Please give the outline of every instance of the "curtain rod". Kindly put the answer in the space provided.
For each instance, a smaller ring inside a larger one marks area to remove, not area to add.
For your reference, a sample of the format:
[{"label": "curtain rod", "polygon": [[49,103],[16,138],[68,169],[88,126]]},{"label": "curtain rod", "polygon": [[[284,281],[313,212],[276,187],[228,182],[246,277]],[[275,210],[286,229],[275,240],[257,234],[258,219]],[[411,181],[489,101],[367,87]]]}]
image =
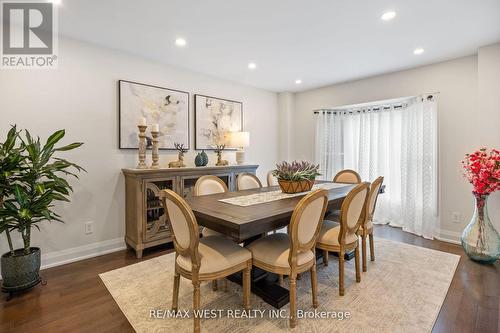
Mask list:
[{"label": "curtain rod", "polygon": [[[319,109],[313,110],[313,114],[326,113],[334,113],[332,114],[341,113],[350,113],[348,114],[374,111],[387,110],[393,108],[401,108],[405,107],[409,104],[400,102],[396,103],[380,103],[384,101],[373,102],[372,106],[370,103],[363,103],[359,105],[367,105],[363,107],[363,106],[356,107],[356,105],[352,105],[352,107],[338,107],[330,109]],[[422,102],[425,98],[431,101],[435,96],[441,92],[434,92],[432,93],[427,93],[410,97],[405,100],[410,100],[416,98],[422,98]],[[392,100],[397,100],[396,98]]]}]

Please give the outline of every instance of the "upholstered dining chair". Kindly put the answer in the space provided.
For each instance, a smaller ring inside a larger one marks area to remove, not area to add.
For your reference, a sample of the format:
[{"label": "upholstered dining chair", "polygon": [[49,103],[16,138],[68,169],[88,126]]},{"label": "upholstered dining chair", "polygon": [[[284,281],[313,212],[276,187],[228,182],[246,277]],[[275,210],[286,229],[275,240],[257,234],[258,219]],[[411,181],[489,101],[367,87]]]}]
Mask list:
[{"label": "upholstered dining chair", "polygon": [[273,176],[273,172],[272,170],[268,172],[267,177],[267,186],[269,187],[276,186],[278,185],[278,181],[277,181],[276,177]]},{"label": "upholstered dining chair", "polygon": [[237,190],[244,190],[257,188],[261,188],[262,184],[258,177],[251,173],[242,173],[237,176],[236,184],[237,186]]},{"label": "upholstered dining chair", "polygon": [[[193,295],[193,311],[200,309],[200,282],[223,278],[243,270],[243,307],[249,311],[250,281],[250,276],[252,264],[251,252],[228,239],[216,236],[210,236],[199,239],[199,228],[195,216],[185,200],[173,191],[167,189],[160,192],[161,199],[170,221],[175,251],[175,267],[172,306],[172,310],[178,311],[178,296],[181,276],[192,281],[194,290]],[[194,333],[200,332],[200,320],[199,316],[194,316]]]},{"label": "upholstered dining chair", "polygon": [[334,176],[333,181],[334,182],[338,183],[357,184],[361,183],[361,178],[359,174],[355,171],[350,169],[345,169],[340,171]]},{"label": "upholstered dining chair", "polygon": [[[195,184],[193,194],[194,196],[211,195],[209,194],[225,193],[229,191],[225,183],[218,177],[211,175],[206,175],[199,178],[198,179]],[[202,230],[203,237],[214,236],[226,237],[225,235],[211,229],[204,227]],[[218,289],[217,280],[212,280],[212,287],[214,291]],[[227,279],[223,279],[224,290],[227,290]]]},{"label": "upholstered dining chair", "polygon": [[344,296],[344,256],[346,251],[355,250],[356,283],[361,281],[359,262],[359,245],[357,233],[361,224],[363,223],[366,210],[366,202],[368,197],[369,187],[369,183],[364,182],[358,185],[348,193],[341,206],[339,223],[324,219],[315,248],[323,250],[323,262],[326,267],[328,264],[328,256],[329,252],[336,252],[339,256],[339,295]]},{"label": "upholstered dining chair", "polygon": [[323,189],[319,189],[307,195],[299,201],[295,208],[290,221],[290,225],[289,234],[279,233],[272,234],[259,239],[249,244],[247,247],[252,253],[253,259],[253,265],[262,269],[276,274],[289,275],[290,293],[290,314],[289,323],[291,328],[295,327],[297,322],[296,287],[296,278],[298,274],[309,270],[311,274],[312,298],[314,308],[318,308],[315,244],[321,227],[321,223],[328,203],[328,191]]},{"label": "upholstered dining chair", "polygon": [[[206,175],[199,178],[198,179],[195,184],[193,194],[194,196],[211,195],[209,194],[225,193],[229,191],[225,183],[218,177],[211,175]],[[202,235],[206,237],[211,235],[224,236],[224,235],[220,233],[205,227],[202,231]]]},{"label": "upholstered dining chair", "polygon": [[378,197],[378,195],[384,179],[384,177],[380,176],[371,184],[366,206],[366,210],[364,222],[361,225],[358,232],[361,238],[362,258],[362,266],[363,272],[367,272],[366,245],[366,237],[369,236],[370,248],[370,260],[373,261],[375,260],[374,246],[373,231],[373,217]]}]

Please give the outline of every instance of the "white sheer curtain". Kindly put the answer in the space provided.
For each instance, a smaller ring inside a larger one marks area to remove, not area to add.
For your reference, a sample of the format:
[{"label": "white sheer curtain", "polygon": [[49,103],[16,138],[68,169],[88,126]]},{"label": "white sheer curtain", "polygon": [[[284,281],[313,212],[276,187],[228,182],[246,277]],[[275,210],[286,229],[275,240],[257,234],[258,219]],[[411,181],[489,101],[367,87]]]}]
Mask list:
[{"label": "white sheer curtain", "polygon": [[345,109],[315,111],[316,139],[316,160],[323,178],[331,180],[336,173],[343,169],[352,169],[358,171],[364,181],[371,181],[383,175],[386,192],[379,196],[375,218],[376,222],[389,224],[401,227],[406,231],[428,238],[433,238],[437,222],[437,106],[434,98],[415,97],[392,105],[367,106],[359,109]]}]

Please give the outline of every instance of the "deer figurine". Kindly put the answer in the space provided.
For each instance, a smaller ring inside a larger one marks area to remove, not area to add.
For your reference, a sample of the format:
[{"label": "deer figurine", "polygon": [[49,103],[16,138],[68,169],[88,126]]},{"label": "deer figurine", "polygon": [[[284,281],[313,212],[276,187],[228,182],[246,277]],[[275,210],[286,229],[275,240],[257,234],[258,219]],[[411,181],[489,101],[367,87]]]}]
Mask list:
[{"label": "deer figurine", "polygon": [[180,168],[185,167],[184,163],[184,154],[189,150],[185,148],[184,149],[184,144],[176,143],[174,141],[174,146],[175,148],[178,152],[178,160],[176,161],[172,161],[168,163],[169,168]]},{"label": "deer figurine", "polygon": [[223,144],[219,145],[216,145],[215,147],[215,151],[217,155],[217,159],[216,166],[225,166],[229,164],[227,160],[222,160],[222,153],[225,148],[225,145]]}]

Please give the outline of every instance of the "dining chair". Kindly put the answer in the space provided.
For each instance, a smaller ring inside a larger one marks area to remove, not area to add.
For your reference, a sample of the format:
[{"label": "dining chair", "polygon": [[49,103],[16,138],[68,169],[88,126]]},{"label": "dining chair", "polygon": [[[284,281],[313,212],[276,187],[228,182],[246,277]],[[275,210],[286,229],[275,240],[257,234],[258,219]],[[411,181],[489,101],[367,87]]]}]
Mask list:
[{"label": "dining chair", "polygon": [[340,183],[357,184],[361,183],[361,178],[359,174],[355,171],[350,169],[345,169],[340,171],[334,176],[333,181],[333,182]]},{"label": "dining chair", "polygon": [[362,266],[363,272],[367,272],[366,247],[366,237],[369,236],[370,250],[370,260],[373,261],[375,260],[374,248],[373,229],[373,217],[378,197],[378,195],[384,179],[384,177],[380,176],[371,184],[369,193],[367,201],[365,217],[364,221],[361,225],[358,232],[361,238],[362,258]]},{"label": "dining chair", "polygon": [[[180,281],[181,276],[192,281],[193,287],[193,313],[200,309],[200,282],[223,278],[243,270],[243,307],[249,311],[250,283],[250,276],[252,264],[251,252],[228,239],[216,236],[199,238],[199,228],[195,216],[185,200],[170,189],[160,191],[161,200],[168,215],[172,231],[172,235],[175,251],[175,267],[172,304],[172,310],[177,312]],[[194,333],[200,332],[200,316],[194,316]]]},{"label": "dining chair", "polygon": [[262,184],[258,177],[251,173],[242,173],[238,175],[237,180],[237,190],[244,190],[258,188],[262,188]]},{"label": "dining chair", "polygon": [[369,187],[369,183],[365,182],[358,185],[351,190],[342,203],[339,223],[328,220],[323,221],[316,245],[316,248],[323,250],[323,264],[328,267],[328,256],[329,252],[334,252],[338,253],[339,259],[339,295],[344,296],[344,256],[347,251],[355,250],[356,283],[361,281],[359,262],[359,245],[357,232],[364,219],[364,215],[366,211],[366,202],[368,197]]},{"label": "dining chair", "polygon": [[[218,177],[211,175],[206,175],[199,178],[196,182],[194,187],[193,194],[195,196],[209,195],[211,194],[224,193],[228,192],[228,188],[226,184]],[[202,235],[205,236],[215,235],[220,236],[224,236],[224,235],[211,229],[204,227],[202,231]]]},{"label": "dining chair", "polygon": [[273,174],[273,172],[272,170],[268,172],[267,177],[267,185],[268,187],[277,186],[278,184],[278,182],[276,178]]},{"label": "dining chair", "polygon": [[313,308],[318,308],[315,244],[321,228],[321,224],[328,202],[328,191],[320,189],[310,193],[300,200],[294,210],[290,222],[290,230],[288,234],[280,233],[272,234],[259,239],[246,246],[252,252],[253,260],[253,265],[267,271],[275,274],[288,275],[290,288],[290,314],[289,323],[291,328],[295,327],[297,322],[296,285],[296,280],[297,274],[302,273],[309,270],[311,275],[312,297]]},{"label": "dining chair", "polygon": [[[209,195],[211,194],[224,193],[228,192],[227,185],[218,177],[211,175],[206,175],[199,178],[198,179],[195,184],[193,194],[195,196]],[[227,237],[223,234],[208,228],[204,227],[202,231],[203,238],[204,237],[212,236]],[[218,289],[217,280],[212,280],[212,288],[214,291]],[[227,290],[227,279],[223,279],[224,290]]]}]

